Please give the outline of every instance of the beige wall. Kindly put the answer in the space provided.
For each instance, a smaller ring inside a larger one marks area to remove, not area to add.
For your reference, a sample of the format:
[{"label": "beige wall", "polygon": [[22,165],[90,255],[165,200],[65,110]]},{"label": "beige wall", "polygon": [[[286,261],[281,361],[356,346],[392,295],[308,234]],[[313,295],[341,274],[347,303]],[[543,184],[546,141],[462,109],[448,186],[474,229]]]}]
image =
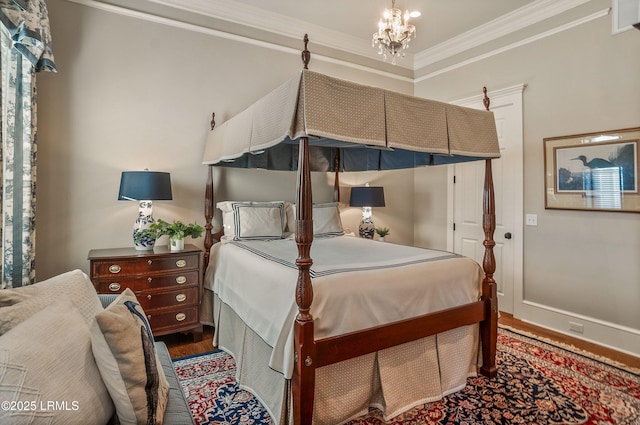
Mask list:
[{"label": "beige wall", "polygon": [[[524,267],[523,302],[516,307],[516,313],[564,332],[568,331],[567,317],[586,323],[585,337],[597,339],[601,336],[588,335],[590,325],[610,327],[636,336],[634,344],[623,348],[640,353],[637,336],[640,326],[640,215],[631,213],[545,210],[543,138],[640,126],[640,31],[628,31],[615,36],[611,35],[611,18],[607,16],[524,46],[420,82],[415,89],[416,95],[450,101],[477,94],[478,88],[487,85],[490,91],[525,83],[524,100],[524,212],[538,215],[538,227],[524,227]],[[428,228],[435,232],[434,243],[441,247],[446,239],[446,205],[442,203],[438,212],[422,214],[419,206],[423,201],[416,199],[416,228]],[[438,182],[446,177],[446,170],[430,170]],[[442,195],[443,188],[424,189]],[[420,186],[416,172],[416,188]],[[609,2],[598,2],[604,7]],[[606,341],[615,346],[616,342]]]},{"label": "beige wall", "polygon": [[[201,162],[211,112],[215,110],[218,124],[238,112],[301,69],[300,55],[221,38],[191,29],[185,29],[125,16],[63,0],[48,0],[57,74],[38,75],[39,101],[38,191],[37,206],[37,278],[41,280],[74,267],[88,271],[87,253],[92,248],[131,246],[130,232],[138,209],[134,202],[116,201],[121,171],[148,169],[171,172],[174,200],[154,203],[154,217],[169,220],[176,219],[203,224],[204,187],[207,169]],[[392,227],[391,241],[412,243],[412,174],[400,172],[382,176],[348,175],[343,179],[343,199],[348,202],[349,184],[379,183],[397,191],[387,190],[388,207],[374,212],[378,224]],[[216,173],[216,196],[220,199],[294,199],[295,173],[229,170]],[[312,55],[311,69],[337,76],[408,93],[413,91],[411,82],[323,61]],[[333,176],[314,175],[314,201],[320,202],[332,199]],[[345,208],[345,226],[357,230],[360,214],[359,209]],[[150,7],[148,3],[129,1],[129,5]],[[209,24],[198,17],[199,24]],[[313,38],[309,46],[313,54]]]}]

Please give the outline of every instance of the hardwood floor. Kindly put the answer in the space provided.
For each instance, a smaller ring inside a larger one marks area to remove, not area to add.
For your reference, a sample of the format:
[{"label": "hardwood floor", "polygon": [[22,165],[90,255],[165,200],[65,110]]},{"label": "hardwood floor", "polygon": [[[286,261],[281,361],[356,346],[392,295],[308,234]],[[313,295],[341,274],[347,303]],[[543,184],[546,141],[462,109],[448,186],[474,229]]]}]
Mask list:
[{"label": "hardwood floor", "polygon": [[169,350],[169,353],[172,359],[203,353],[214,350],[213,343],[213,328],[209,326],[203,326],[203,339],[199,342],[193,342],[193,338],[191,334],[185,334],[181,333],[159,336],[154,339],[165,342]]},{"label": "hardwood floor", "polygon": [[[501,313],[499,323],[525,332],[563,344],[570,345],[597,355],[608,358],[634,368],[640,369],[640,357],[633,356],[575,338],[529,324],[513,318],[511,314]],[[213,327],[204,326],[203,339],[201,342],[194,343],[190,334],[175,334],[158,337],[157,339],[164,341],[167,345],[172,358],[183,357],[214,350],[212,343],[213,337]]]}]

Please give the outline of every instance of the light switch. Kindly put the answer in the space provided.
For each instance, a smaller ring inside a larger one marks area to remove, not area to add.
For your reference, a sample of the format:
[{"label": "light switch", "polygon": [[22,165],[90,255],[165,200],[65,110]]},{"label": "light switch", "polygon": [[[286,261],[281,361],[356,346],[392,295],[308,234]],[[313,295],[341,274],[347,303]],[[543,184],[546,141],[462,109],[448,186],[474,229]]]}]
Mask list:
[{"label": "light switch", "polygon": [[537,215],[535,214],[526,214],[526,218],[525,223],[527,226],[537,226]]}]

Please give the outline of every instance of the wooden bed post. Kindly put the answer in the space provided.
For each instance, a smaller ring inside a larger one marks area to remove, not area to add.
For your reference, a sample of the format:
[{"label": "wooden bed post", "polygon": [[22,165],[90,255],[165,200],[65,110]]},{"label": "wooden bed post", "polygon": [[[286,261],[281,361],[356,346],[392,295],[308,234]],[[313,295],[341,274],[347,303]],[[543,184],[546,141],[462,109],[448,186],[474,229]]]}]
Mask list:
[{"label": "wooden bed post", "polygon": [[[205,192],[205,206],[204,210],[205,220],[204,258],[203,273],[205,273],[210,260],[210,250],[214,243],[213,241],[212,226],[212,221],[214,214],[214,199],[213,176],[213,165],[208,165],[208,173]],[[215,112],[213,112],[210,124],[210,131],[214,130],[215,126]]]},{"label": "wooden bed post", "polygon": [[[295,294],[298,311],[294,325],[294,369],[292,379],[294,425],[312,425],[315,383],[315,369],[316,365],[313,316],[309,313],[313,298],[313,291],[310,275],[310,269],[313,262],[310,256],[310,251],[313,238],[313,220],[312,191],[309,155],[309,142],[307,137],[302,137],[299,142],[299,156],[297,178],[296,232],[295,237],[298,250],[298,256],[296,263],[298,270],[298,277]],[[304,40],[305,49],[302,53],[304,68],[308,69],[310,54],[307,49],[308,37],[305,33]]]},{"label": "wooden bed post", "polygon": [[[498,309],[497,290],[494,276],[496,265],[493,249],[495,245],[494,234],[496,226],[495,201],[491,159],[486,159],[485,164],[485,176],[483,194],[483,229],[485,236],[483,244],[485,248],[483,263],[483,267],[485,274],[482,284],[482,298],[485,302],[486,314],[486,319],[480,322],[480,328],[482,343],[483,364],[480,370],[483,375],[493,377],[497,374],[496,359]],[[489,111],[490,102],[486,87],[483,87],[484,98],[483,100],[485,108]]]},{"label": "wooden bed post", "polygon": [[299,255],[295,262],[298,268],[298,278],[296,288],[296,302],[298,306],[298,313],[294,326],[294,333],[295,363],[292,383],[294,408],[294,424],[299,425],[311,425],[315,382],[315,349],[313,316],[309,313],[313,298],[313,290],[310,275],[310,268],[313,262],[310,256],[310,251],[313,237],[312,201],[308,138],[300,138],[297,191],[296,226],[296,241]]},{"label": "wooden bed post", "polygon": [[204,257],[204,263],[203,272],[205,271],[210,260],[210,250],[214,243],[213,241],[212,228],[212,221],[214,214],[214,204],[213,181],[213,165],[208,165],[208,173],[205,192],[205,206],[204,210],[205,220]]},{"label": "wooden bed post", "polygon": [[[213,165],[208,165],[208,173],[205,192],[205,204],[204,209],[205,223],[204,252],[203,276],[205,273],[210,260],[210,250],[214,243],[219,240],[224,233],[223,229],[214,234],[212,230],[212,221],[214,216],[215,206],[213,175]],[[211,126],[212,131],[215,127],[215,113],[212,113]]]}]

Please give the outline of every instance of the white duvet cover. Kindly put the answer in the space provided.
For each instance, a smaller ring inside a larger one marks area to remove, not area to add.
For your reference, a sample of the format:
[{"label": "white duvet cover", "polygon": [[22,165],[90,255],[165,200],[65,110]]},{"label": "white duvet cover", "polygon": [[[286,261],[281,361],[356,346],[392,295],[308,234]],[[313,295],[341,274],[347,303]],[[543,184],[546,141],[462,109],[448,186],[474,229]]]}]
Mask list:
[{"label": "white duvet cover", "polygon": [[[367,240],[349,236],[314,239],[311,251],[313,262],[311,272],[314,295],[311,312],[314,318],[316,339],[324,338],[388,323],[476,301],[480,294],[482,270],[475,261],[452,253]],[[273,349],[269,366],[290,379],[293,369],[293,324],[297,311],[294,295],[298,272],[294,262],[298,255],[295,240],[286,239],[270,241],[240,241],[214,245],[205,284]]]}]

